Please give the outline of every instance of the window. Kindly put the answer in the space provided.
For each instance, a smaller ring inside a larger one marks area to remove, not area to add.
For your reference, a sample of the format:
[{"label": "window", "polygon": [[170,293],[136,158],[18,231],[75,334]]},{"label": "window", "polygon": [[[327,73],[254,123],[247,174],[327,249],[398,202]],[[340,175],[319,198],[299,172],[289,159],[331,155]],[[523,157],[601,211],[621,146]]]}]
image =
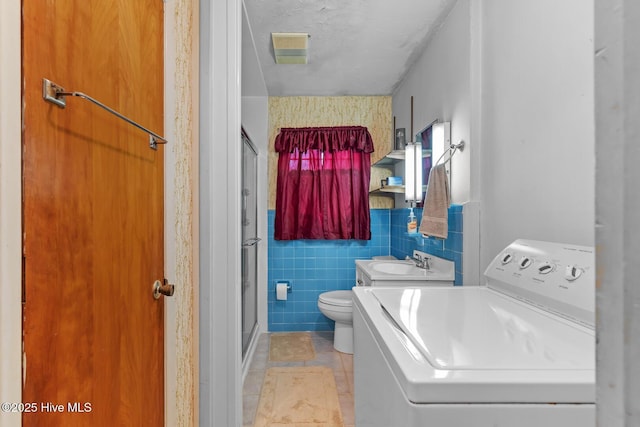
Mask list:
[{"label": "window", "polygon": [[366,127],[296,128],[282,129],[275,142],[275,148],[279,154],[276,199],[275,240],[316,239],[354,239],[367,240],[371,239],[369,205],[370,154],[373,150],[373,143]]}]

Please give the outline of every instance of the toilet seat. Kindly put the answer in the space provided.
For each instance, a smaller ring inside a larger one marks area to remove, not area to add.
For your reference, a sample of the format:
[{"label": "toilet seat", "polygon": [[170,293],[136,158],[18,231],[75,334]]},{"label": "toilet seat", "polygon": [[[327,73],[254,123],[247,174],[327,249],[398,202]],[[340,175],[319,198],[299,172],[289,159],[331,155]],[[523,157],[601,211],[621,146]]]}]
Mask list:
[{"label": "toilet seat", "polygon": [[332,291],[323,293],[319,295],[319,302],[329,305],[333,306],[342,307],[352,307],[352,290],[339,290],[337,291]]}]

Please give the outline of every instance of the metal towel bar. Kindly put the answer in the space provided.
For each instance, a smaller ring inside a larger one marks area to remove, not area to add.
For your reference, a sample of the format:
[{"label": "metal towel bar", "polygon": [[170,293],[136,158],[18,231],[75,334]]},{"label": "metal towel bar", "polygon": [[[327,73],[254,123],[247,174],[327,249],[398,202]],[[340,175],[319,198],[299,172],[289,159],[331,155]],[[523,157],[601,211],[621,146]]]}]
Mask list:
[{"label": "metal towel bar", "polygon": [[111,108],[91,97],[81,92],[67,92],[60,86],[43,77],[43,98],[47,101],[52,103],[62,108],[66,108],[66,103],[65,96],[76,96],[87,100],[143,131],[149,135],[149,145],[152,150],[157,150],[157,144],[166,144],[168,141],[163,137],[153,132]]},{"label": "metal towel bar", "polygon": [[450,144],[448,149],[444,151],[437,161],[433,164],[434,166],[438,165],[445,155],[449,154],[449,158],[442,163],[445,163],[451,160],[456,151],[460,150],[461,152],[463,149],[465,144],[464,141],[461,141],[457,144]]}]

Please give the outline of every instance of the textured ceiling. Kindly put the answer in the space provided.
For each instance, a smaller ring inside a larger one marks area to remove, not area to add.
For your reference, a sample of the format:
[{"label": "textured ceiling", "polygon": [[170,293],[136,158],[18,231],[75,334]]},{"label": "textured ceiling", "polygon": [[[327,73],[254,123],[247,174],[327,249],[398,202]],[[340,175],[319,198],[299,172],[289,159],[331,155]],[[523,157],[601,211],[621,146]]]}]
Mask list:
[{"label": "textured ceiling", "polygon": [[[298,96],[391,95],[411,64],[415,61],[434,32],[452,8],[454,0],[244,0],[248,21],[256,48],[259,64],[270,96]],[[309,47],[309,63],[304,65],[287,65],[275,63],[270,36],[272,32],[305,32],[310,34]]]}]

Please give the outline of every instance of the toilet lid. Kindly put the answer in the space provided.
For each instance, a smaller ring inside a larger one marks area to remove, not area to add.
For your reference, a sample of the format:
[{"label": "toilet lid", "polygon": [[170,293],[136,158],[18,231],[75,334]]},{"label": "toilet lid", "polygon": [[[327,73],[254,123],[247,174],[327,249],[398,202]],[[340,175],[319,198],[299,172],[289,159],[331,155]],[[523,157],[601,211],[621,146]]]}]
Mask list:
[{"label": "toilet lid", "polygon": [[352,290],[339,290],[337,291],[333,291],[327,292],[320,294],[319,299],[323,303],[332,305],[348,307],[352,306]]}]

